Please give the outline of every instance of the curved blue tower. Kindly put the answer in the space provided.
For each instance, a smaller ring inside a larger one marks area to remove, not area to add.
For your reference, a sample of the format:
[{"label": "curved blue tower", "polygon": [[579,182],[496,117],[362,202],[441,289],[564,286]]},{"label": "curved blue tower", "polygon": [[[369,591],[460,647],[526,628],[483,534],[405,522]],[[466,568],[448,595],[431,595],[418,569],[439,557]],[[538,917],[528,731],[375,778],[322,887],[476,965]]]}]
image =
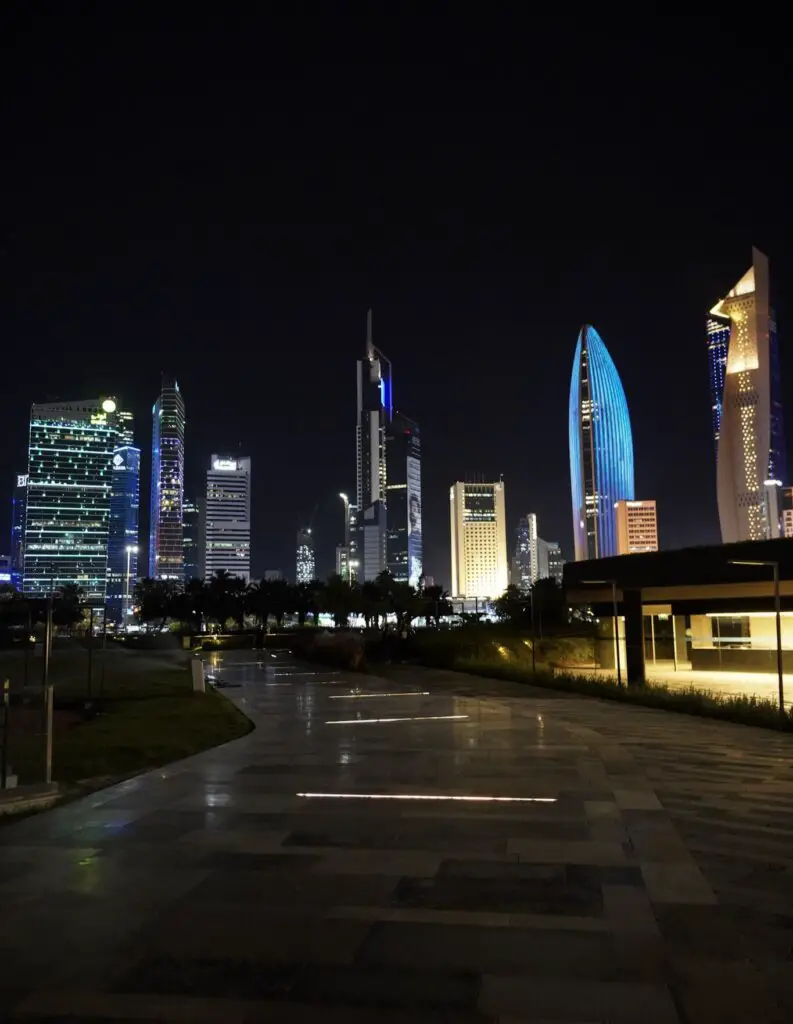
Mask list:
[{"label": "curved blue tower", "polygon": [[573,522],[576,560],[607,557],[617,553],[614,504],[621,499],[634,500],[634,464],[631,426],[626,398],[618,372],[600,336],[591,325],[584,325],[579,333],[571,380],[569,404],[569,441]]}]

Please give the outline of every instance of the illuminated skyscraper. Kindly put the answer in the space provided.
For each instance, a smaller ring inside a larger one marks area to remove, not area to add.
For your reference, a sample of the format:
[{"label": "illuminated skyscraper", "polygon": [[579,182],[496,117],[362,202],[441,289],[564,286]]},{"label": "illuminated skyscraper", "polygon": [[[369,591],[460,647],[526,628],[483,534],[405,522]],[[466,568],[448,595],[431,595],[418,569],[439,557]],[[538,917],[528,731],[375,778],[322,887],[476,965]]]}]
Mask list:
[{"label": "illuminated skyscraper", "polygon": [[112,465],[112,482],[108,546],[108,585],[107,598],[108,620],[120,624],[128,625],[131,612],[131,598],[138,572],[139,540],[140,469],[140,449],[133,444],[132,418],[130,413],[118,412],[121,445],[113,452]]},{"label": "illuminated skyscraper", "polygon": [[221,569],[250,582],[251,520],[251,459],[247,457],[223,456],[213,455],[207,475],[206,498],[204,508],[204,573],[207,578]]},{"label": "illuminated skyscraper", "polygon": [[298,530],[297,537],[296,560],[296,584],[308,583],[316,578],[315,554],[314,543],[311,528],[306,528]]},{"label": "illuminated skyscraper", "polygon": [[537,533],[537,515],[531,513],[526,516],[520,518],[515,534],[516,540],[512,563],[511,584],[518,586],[523,592],[528,592],[539,575],[539,539]]},{"label": "illuminated skyscraper", "polygon": [[372,338],[372,314],[370,309],[367,315],[367,333],[365,357],[357,363],[357,416],[356,437],[357,461],[356,472],[357,492],[355,505],[358,511],[357,552],[363,568],[363,580],[374,579],[387,565],[386,487],[387,483],[386,448],[386,432],[392,418],[392,371],[390,361],[374,346]]},{"label": "illuminated skyscraper", "polygon": [[708,320],[709,337],[713,337],[719,327],[719,337],[725,338],[726,362],[721,380],[710,373],[715,400],[720,400],[720,421],[717,436],[717,485],[719,516],[723,543],[779,537],[779,492],[786,476],[786,456],[780,385],[778,342],[773,312],[770,305],[768,259],[753,247],[751,267],[723,299],[711,309]]},{"label": "illuminated skyscraper", "polygon": [[409,583],[416,588],[423,573],[421,472],[421,450],[418,424],[396,411],[386,431],[387,497],[387,567],[396,580]]},{"label": "illuminated skyscraper", "polygon": [[634,499],[634,462],[631,426],[626,398],[618,372],[600,336],[591,325],[583,325],[578,338],[571,381],[569,403],[569,442],[575,557],[577,561],[614,555],[617,551],[614,505],[619,499]]},{"label": "illuminated skyscraper", "polygon": [[149,577],[184,582],[183,526],[184,451],[185,437],[185,405],[177,381],[163,375],[160,395],[153,408],[152,470],[149,557]]},{"label": "illuminated skyscraper", "polygon": [[508,583],[508,572],[504,494],[504,482],[500,481],[495,483],[455,483],[450,489],[452,596],[470,598],[497,598],[505,591]]},{"label": "illuminated skyscraper", "polygon": [[47,594],[67,584],[77,584],[88,600],[103,601],[107,595],[108,539],[113,471],[112,462],[121,437],[114,399],[36,404],[31,408],[27,500],[24,548],[24,593],[30,595]]},{"label": "illuminated skyscraper", "polygon": [[10,555],[11,581],[15,588],[21,592],[24,567],[24,548],[28,477],[27,473],[17,475],[13,499]]},{"label": "illuminated skyscraper", "polygon": [[200,512],[198,503],[186,498],[183,503],[183,540],[184,562],[184,579],[186,583],[195,578],[203,578],[203,566],[200,555],[202,547],[199,537],[199,528]]}]

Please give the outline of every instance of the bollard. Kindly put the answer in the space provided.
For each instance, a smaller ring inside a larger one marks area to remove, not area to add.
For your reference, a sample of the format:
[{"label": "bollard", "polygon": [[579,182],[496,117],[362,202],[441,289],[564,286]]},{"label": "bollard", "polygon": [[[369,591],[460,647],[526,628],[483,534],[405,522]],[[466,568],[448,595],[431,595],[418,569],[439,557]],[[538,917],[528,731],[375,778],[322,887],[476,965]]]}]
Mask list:
[{"label": "bollard", "polygon": [[193,687],[193,691],[203,693],[206,691],[204,674],[204,665],[202,660],[198,658],[193,658],[191,662],[191,668]]}]

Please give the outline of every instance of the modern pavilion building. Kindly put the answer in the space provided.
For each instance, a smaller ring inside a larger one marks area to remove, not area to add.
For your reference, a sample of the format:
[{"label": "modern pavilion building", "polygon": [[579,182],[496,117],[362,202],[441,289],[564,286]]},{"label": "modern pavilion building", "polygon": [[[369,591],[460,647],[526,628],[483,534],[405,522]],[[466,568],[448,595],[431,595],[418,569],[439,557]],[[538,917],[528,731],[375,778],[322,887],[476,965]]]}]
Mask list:
[{"label": "modern pavilion building", "polygon": [[722,539],[724,543],[775,538],[780,535],[780,491],[786,477],[786,456],[780,384],[779,355],[775,319],[770,304],[768,257],[753,247],[752,265],[726,296],[711,309],[707,321],[710,383],[717,457],[717,496]]},{"label": "modern pavilion building", "polygon": [[601,337],[592,325],[584,325],[579,334],[575,355],[569,396],[569,442],[575,561],[612,556],[618,553],[614,507],[621,499],[634,499],[634,461],[632,435],[628,406],[619,374]]}]

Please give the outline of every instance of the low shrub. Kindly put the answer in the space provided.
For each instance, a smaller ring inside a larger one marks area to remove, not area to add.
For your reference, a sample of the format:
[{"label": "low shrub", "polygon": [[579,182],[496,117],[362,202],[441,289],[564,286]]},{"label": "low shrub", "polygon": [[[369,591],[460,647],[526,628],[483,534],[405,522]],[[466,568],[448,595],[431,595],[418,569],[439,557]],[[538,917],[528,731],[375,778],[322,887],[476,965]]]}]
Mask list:
[{"label": "low shrub", "polygon": [[570,693],[722,720],[780,730],[793,730],[793,712],[788,710],[782,715],[776,702],[751,695],[720,694],[692,686],[682,689],[674,689],[663,684],[647,683],[642,686],[617,686],[615,682],[600,677],[577,675],[541,670],[534,675],[531,670],[503,659],[459,657],[453,667],[457,670],[486,677],[502,679]]},{"label": "low shrub", "polygon": [[290,637],[291,649],[295,655],[306,660],[318,662],[337,668],[353,671],[361,671],[365,670],[364,644],[360,635],[355,633],[339,631],[333,633],[317,630],[303,630]]}]

